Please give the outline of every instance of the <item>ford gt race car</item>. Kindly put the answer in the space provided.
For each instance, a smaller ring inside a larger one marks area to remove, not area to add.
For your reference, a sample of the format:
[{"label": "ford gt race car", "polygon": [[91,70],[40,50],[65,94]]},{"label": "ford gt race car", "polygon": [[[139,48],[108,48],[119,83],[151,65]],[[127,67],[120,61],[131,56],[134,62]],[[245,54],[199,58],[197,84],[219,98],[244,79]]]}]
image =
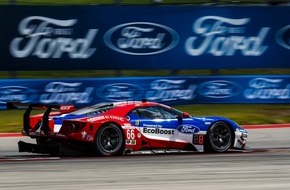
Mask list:
[{"label": "ford gt race car", "polygon": [[[80,109],[75,109],[73,105],[53,105],[31,104],[28,106],[23,118],[23,134],[37,140],[35,144],[19,141],[19,152],[28,152],[49,154],[56,155],[62,155],[69,150],[94,153],[103,156],[109,156],[127,154],[150,151],[154,153],[170,151],[170,150],[206,152],[216,152],[220,153],[225,152],[229,149],[245,149],[248,134],[246,130],[230,119],[222,117],[194,117],[185,112],[180,111],[168,106],[159,103],[143,101],[133,101],[106,103],[101,103]],[[44,113],[35,115],[30,114],[33,109],[45,109]]]}]

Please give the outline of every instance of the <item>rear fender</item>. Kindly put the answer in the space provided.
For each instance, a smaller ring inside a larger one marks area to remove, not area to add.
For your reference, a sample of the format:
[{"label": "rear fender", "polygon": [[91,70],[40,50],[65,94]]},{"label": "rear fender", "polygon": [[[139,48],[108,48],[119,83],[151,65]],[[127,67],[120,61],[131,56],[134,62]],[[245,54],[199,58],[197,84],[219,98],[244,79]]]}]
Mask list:
[{"label": "rear fender", "polygon": [[[48,127],[54,124],[49,121],[49,116],[53,115],[56,113],[51,114],[52,110],[58,110],[60,114],[61,113],[66,113],[70,112],[74,110],[74,106],[72,105],[67,105],[47,104],[30,104],[18,102],[7,102],[7,109],[26,109],[25,113],[23,115],[23,131],[30,137],[29,132],[35,128],[41,132],[43,132],[48,135],[48,132],[52,131],[50,127]],[[35,117],[31,116],[31,111],[33,110],[44,110],[44,111],[43,115],[40,115]],[[31,124],[35,124],[32,127]],[[38,126],[34,126],[38,124],[40,125]]]}]

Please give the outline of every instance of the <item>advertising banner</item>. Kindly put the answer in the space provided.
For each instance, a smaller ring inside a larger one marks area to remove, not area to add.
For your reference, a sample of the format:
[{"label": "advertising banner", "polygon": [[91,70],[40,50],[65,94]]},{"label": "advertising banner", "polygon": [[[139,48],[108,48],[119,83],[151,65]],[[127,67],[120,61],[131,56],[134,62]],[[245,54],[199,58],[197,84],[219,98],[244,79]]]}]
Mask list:
[{"label": "advertising banner", "polygon": [[77,107],[82,107],[102,102],[130,101],[134,100],[138,101],[145,98],[149,101],[153,101],[170,105],[195,104],[218,103],[265,103],[290,104],[290,76],[270,75],[272,76],[218,76],[214,77],[210,76],[190,77],[147,77],[125,78],[110,78],[78,79],[28,80],[15,79],[13,80],[0,80],[0,109],[6,109],[6,102],[40,103],[47,104],[73,104]]},{"label": "advertising banner", "polygon": [[140,69],[210,69],[233,68],[290,68],[290,6],[273,6],[0,6],[0,54],[1,58],[0,70],[10,71],[15,70],[82,70],[93,69],[97,70]]}]

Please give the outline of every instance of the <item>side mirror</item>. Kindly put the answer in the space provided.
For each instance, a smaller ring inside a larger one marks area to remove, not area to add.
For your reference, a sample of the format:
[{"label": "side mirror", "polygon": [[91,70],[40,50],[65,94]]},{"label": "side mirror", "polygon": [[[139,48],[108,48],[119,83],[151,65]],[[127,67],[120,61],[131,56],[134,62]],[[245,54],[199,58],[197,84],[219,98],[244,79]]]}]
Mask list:
[{"label": "side mirror", "polygon": [[185,118],[189,118],[190,116],[190,114],[186,112],[183,112],[183,113],[182,117]]},{"label": "side mirror", "polygon": [[184,111],[182,115],[178,115],[177,118],[180,124],[181,122],[182,124],[182,119],[185,118],[189,118],[190,117],[189,113],[185,112]]}]

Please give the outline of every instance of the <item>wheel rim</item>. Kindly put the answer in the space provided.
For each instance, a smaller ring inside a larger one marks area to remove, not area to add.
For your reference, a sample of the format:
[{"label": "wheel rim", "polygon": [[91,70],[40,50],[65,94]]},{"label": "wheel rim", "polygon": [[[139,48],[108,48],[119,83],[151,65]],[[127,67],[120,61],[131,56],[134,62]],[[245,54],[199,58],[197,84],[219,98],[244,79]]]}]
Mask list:
[{"label": "wheel rim", "polygon": [[104,128],[100,133],[99,143],[100,147],[104,152],[108,153],[112,153],[116,151],[120,148],[121,144],[121,135],[122,135],[120,131],[112,127],[106,127],[108,128]]},{"label": "wheel rim", "polygon": [[232,137],[231,132],[229,128],[226,124],[221,124],[214,126],[211,131],[210,138],[211,141],[213,146],[217,149],[219,150],[223,150],[228,149],[231,143],[231,139]]}]

